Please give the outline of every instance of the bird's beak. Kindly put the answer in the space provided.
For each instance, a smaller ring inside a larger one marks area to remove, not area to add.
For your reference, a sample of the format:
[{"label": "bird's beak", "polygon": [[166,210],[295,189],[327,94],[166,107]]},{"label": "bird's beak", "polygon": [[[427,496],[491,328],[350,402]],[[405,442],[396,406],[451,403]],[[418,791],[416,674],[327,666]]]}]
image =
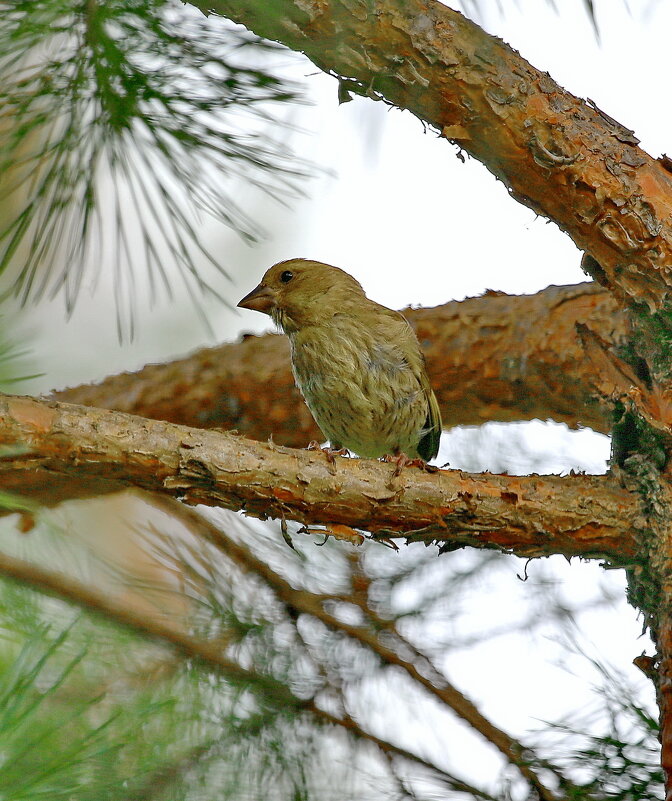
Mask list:
[{"label": "bird's beak", "polygon": [[275,292],[270,288],[262,284],[260,284],[244,297],[237,305],[238,307],[257,311],[269,314],[276,304]]}]

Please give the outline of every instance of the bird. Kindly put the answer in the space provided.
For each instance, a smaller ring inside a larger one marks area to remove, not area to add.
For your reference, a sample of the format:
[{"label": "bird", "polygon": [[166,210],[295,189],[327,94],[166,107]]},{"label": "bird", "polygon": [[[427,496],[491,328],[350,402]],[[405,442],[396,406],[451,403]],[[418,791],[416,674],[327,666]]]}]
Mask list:
[{"label": "bird", "polygon": [[424,357],[414,331],[402,314],[370,300],[357,280],[340,268],[310,259],[294,258],[277,263],[268,269],[257,286],[237,303],[238,307],[266,313],[289,338],[293,375],[311,413],[333,452],[347,450],[365,458],[395,457],[425,463],[437,456],[442,425],[438,403],[429,381]]}]

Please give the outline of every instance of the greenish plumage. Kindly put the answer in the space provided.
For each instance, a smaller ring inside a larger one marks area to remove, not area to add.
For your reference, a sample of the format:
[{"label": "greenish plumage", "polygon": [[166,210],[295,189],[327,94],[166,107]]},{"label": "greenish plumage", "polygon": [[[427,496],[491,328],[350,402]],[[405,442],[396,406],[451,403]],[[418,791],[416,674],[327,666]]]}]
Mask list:
[{"label": "greenish plumage", "polygon": [[353,277],[336,267],[305,259],[292,259],[275,265],[267,271],[258,287],[241,300],[239,306],[268,313],[289,337],[295,379],[315,420],[333,448],[346,448],[365,458],[402,453],[428,461],[438,454],[441,425],[440,411],[426,372],[425,361],[414,332],[403,315],[368,299],[361,286]]}]

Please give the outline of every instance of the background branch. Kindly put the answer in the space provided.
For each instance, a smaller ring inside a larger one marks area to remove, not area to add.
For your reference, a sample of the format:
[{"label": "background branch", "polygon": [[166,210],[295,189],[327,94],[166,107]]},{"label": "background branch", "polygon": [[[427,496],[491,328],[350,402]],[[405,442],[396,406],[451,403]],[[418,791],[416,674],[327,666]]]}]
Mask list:
[{"label": "background branch", "polygon": [[[226,557],[247,573],[260,577],[285,607],[292,618],[299,614],[306,614],[318,620],[333,631],[342,632],[375,654],[383,665],[398,667],[440,704],[445,706],[497,748],[511,765],[515,766],[543,798],[554,798],[552,794],[544,785],[530,763],[539,764],[539,760],[517,740],[495,725],[438,669],[431,659],[398,631],[395,621],[381,618],[371,604],[367,593],[352,593],[346,600],[359,606],[364,616],[364,621],[353,625],[327,610],[330,603],[345,600],[332,594],[320,594],[295,587],[267,562],[261,559],[249,548],[231,538],[223,529],[213,524],[197,512],[171,499],[158,499],[159,507],[174,515],[200,540],[204,539],[213,544]],[[545,762],[543,767],[551,771],[566,784],[567,780],[556,767]]]},{"label": "background branch", "polygon": [[[514,296],[493,293],[428,309],[406,309],[404,313],[416,330],[426,356],[431,382],[439,400],[444,426],[475,425],[488,421],[506,422],[549,418],[576,427],[581,424],[606,433],[610,428],[602,406],[595,401],[593,386],[594,368],[586,358],[574,326],[582,322],[608,342],[619,343],[625,339],[626,319],[609,293],[593,282],[565,287],[550,287],[532,296]],[[233,429],[254,439],[265,440],[272,435],[275,441],[298,448],[321,436],[295,384],[291,372],[286,337],[267,335],[203,350],[168,363],[149,365],[137,372],[111,376],[98,384],[84,385],[54,393],[53,398],[67,402],[107,408],[195,427]]]},{"label": "background branch", "polygon": [[[314,697],[304,699],[297,696],[282,682],[257,670],[243,667],[227,655],[222,643],[207,640],[184,631],[156,615],[138,614],[112,597],[72,577],[0,552],[0,574],[55,598],[67,601],[152,639],[173,647],[185,657],[192,659],[221,674],[233,683],[246,685],[263,697],[272,708],[307,713],[320,725],[331,725],[344,729],[357,739],[372,743],[388,756],[400,757],[414,765],[424,768],[454,790],[473,793],[475,797],[493,799],[489,794],[416,754],[370,732],[347,713],[338,715],[322,708]],[[526,778],[538,791],[541,798],[551,801],[554,797],[532,770],[526,768]]]}]

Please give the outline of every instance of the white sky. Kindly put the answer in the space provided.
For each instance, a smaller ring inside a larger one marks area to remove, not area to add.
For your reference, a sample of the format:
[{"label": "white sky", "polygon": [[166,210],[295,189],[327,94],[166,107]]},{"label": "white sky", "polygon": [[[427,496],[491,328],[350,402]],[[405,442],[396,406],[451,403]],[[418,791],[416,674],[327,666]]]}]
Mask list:
[{"label": "white sky", "polygon": [[[278,239],[271,260],[300,255],[326,260],[354,273],[374,299],[396,308],[411,304],[432,305],[481,293],[488,287],[514,293],[532,293],[549,285],[586,281],[579,267],[580,254],[567,236],[514,201],[478,162],[460,163],[452,146],[428,133],[414,117],[359,98],[339,107],[335,101],[336,87],[327,79],[315,78],[322,100],[316,120],[306,115],[319,134],[309,154],[336,170],[338,178],[321,182],[293,221],[291,236]],[[505,1],[506,14],[497,13],[497,0],[483,1],[485,25],[576,95],[592,98],[604,111],[631,128],[655,157],[672,146],[667,140],[672,120],[667,97],[669,33],[672,28],[672,4],[666,3],[630,14],[619,0],[597,2],[602,43],[597,42],[580,0],[562,0],[558,16],[541,0]],[[531,717],[540,722],[592,703],[584,667],[548,635],[534,642],[522,637],[503,649],[500,641],[468,653],[451,655],[447,665],[451,679],[468,690],[497,723],[516,732],[529,727]],[[546,469],[569,469],[571,462],[591,472],[602,472],[608,455],[608,441],[590,433],[567,434],[558,426],[545,427],[539,423],[517,428],[511,449],[512,431],[491,430],[482,436],[491,448],[507,439],[512,473],[526,460],[525,449],[547,450]],[[584,644],[604,661],[618,666],[649,700],[651,691],[630,660],[649,645],[633,610],[624,603],[613,612],[594,612],[582,618]],[[606,575],[597,565],[555,560],[554,568],[568,599],[578,602],[601,581],[617,590],[624,585],[621,572]],[[471,599],[471,620],[492,620],[493,605],[504,620],[520,611],[515,575],[522,563],[512,560],[510,582],[499,587],[494,604],[491,592]],[[444,439],[442,453],[456,466],[463,457],[462,446],[474,460],[472,432],[459,431]],[[267,265],[262,258],[256,274],[240,280],[241,291],[252,287]],[[244,324],[257,327],[259,323],[253,312],[245,313]],[[464,752],[456,747],[454,766],[464,765]],[[470,740],[469,758],[485,758]],[[488,468],[488,450],[481,452],[480,469]],[[582,676],[577,682],[571,675],[574,669]],[[417,733],[422,721],[409,729]]]}]

